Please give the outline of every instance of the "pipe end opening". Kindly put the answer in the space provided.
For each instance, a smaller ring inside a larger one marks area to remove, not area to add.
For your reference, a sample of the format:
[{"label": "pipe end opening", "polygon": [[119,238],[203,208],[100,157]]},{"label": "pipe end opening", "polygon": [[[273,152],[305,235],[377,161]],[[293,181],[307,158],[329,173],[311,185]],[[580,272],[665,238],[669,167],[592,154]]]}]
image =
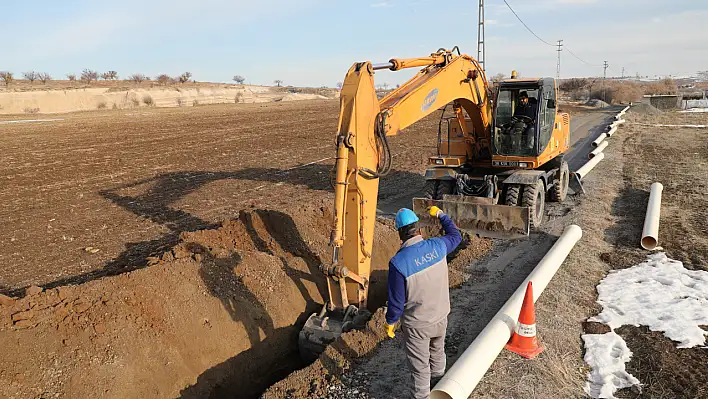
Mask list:
[{"label": "pipe end opening", "polygon": [[447,393],[443,391],[439,391],[433,390],[430,394],[430,398],[433,399],[452,399],[452,396]]},{"label": "pipe end opening", "polygon": [[646,236],[641,238],[641,245],[644,249],[651,250],[655,249],[656,248],[658,243],[656,238],[650,236]]}]

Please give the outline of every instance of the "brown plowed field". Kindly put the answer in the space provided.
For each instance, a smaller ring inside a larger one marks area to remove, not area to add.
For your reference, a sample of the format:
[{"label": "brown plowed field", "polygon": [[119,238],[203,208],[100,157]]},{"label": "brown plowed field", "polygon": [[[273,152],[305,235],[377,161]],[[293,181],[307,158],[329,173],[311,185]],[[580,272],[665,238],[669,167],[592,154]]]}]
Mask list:
[{"label": "brown plowed field", "polygon": [[[158,255],[178,242],[180,233],[211,227],[238,214],[239,210],[250,205],[275,207],[290,204],[307,204],[326,197],[331,190],[328,181],[332,161],[339,101],[314,101],[281,104],[197,107],[186,109],[159,109],[137,112],[113,111],[53,116],[63,121],[0,126],[0,146],[3,150],[0,172],[3,181],[0,190],[0,244],[0,293],[22,293],[17,290],[35,284],[50,287],[82,282],[144,266],[150,257]],[[437,120],[432,119],[421,122],[403,136],[392,139],[395,170],[382,183],[381,199],[420,186],[427,155],[433,154]],[[95,253],[85,251],[88,247],[98,249]]]}]

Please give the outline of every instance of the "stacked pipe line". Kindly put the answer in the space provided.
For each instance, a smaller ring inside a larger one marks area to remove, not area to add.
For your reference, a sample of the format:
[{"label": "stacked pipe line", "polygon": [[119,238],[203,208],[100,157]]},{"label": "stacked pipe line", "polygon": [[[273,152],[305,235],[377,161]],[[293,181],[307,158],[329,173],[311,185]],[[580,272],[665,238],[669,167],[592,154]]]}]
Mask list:
[{"label": "stacked pipe line", "polygon": [[606,139],[616,133],[619,127],[627,121],[621,118],[631,106],[627,106],[613,118],[616,120],[611,124],[607,126],[607,132],[602,133],[592,142],[593,150],[588,155],[589,161],[579,168],[574,174],[581,181],[604,157],[604,153],[602,152],[608,145]]}]

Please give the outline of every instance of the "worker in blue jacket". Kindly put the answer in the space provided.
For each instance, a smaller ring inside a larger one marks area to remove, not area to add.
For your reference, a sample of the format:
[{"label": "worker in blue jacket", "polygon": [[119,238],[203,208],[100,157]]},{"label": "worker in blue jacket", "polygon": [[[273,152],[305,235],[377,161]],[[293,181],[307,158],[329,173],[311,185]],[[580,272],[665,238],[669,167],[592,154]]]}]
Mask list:
[{"label": "worker in blue jacket", "polygon": [[431,216],[438,218],[445,232],[443,236],[425,240],[417,223],[419,219],[412,210],[404,208],[398,211],[394,222],[403,245],[389,263],[388,283],[388,305],[386,313],[386,330],[389,337],[395,337],[395,324],[400,321],[408,367],[412,376],[410,398],[419,399],[429,398],[431,386],[431,379],[436,380],[442,377],[446,369],[446,357],[444,351],[444,343],[447,326],[447,317],[450,311],[448,272],[446,256],[460,244],[462,237],[453,221],[437,207],[433,206],[429,211]]}]

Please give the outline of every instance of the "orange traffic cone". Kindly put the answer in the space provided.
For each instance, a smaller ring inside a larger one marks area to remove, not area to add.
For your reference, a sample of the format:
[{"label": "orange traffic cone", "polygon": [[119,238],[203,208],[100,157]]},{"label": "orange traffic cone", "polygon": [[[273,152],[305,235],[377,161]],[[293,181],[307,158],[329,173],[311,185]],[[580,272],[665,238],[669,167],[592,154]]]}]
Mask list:
[{"label": "orange traffic cone", "polygon": [[533,289],[532,282],[529,281],[521,309],[516,329],[511,338],[505,347],[509,350],[525,358],[533,359],[545,349],[540,346],[536,337],[536,330],[535,313],[533,299]]}]

